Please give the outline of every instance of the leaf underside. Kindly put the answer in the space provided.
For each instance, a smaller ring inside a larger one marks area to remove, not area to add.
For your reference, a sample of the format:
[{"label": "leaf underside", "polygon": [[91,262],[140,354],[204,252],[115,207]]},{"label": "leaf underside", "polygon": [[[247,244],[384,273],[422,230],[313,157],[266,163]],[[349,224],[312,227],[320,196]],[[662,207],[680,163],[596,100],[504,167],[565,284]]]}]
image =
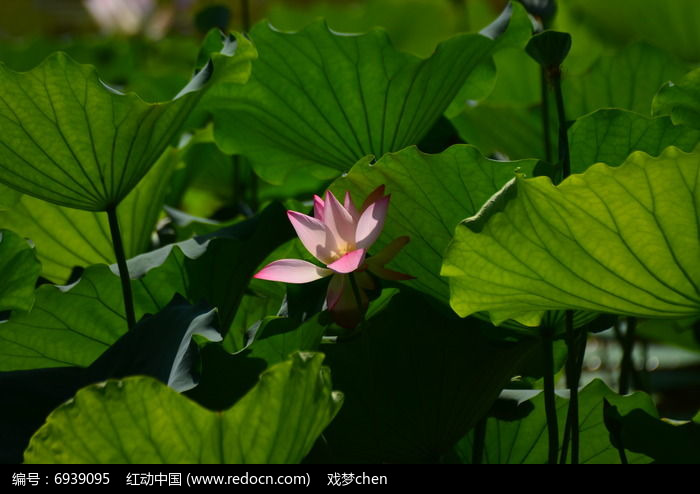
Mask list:
[{"label": "leaf underside", "polygon": [[496,323],[512,317],[532,325],[543,310],[574,308],[633,316],[677,318],[693,316],[700,312],[700,246],[699,242],[700,178],[699,153],[687,154],[670,146],[657,159],[642,153],[634,153],[619,168],[597,163],[581,175],[573,175],[556,187],[547,178],[517,179],[514,196],[501,212],[494,213],[480,231],[472,231],[468,222],[461,224],[447,253],[441,274],[450,277],[452,307],[462,316],[488,310]]}]

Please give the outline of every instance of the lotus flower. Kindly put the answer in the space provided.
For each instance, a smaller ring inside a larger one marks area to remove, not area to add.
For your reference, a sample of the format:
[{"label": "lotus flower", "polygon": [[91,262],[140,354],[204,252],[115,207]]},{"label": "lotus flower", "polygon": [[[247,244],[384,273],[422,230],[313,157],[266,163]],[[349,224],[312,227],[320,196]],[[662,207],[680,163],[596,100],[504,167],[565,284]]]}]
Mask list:
[{"label": "lotus flower", "polygon": [[[369,301],[365,291],[375,289],[374,281],[367,271],[385,279],[396,280],[406,280],[414,277],[385,268],[385,264],[392,260],[409,240],[406,236],[397,238],[374,256],[367,257],[368,249],[374,244],[382,231],[391,195],[384,195],[384,186],[380,186],[369,195],[359,210],[354,205],[348,191],[345,195],[344,204],[340,203],[330,190],[326,192],[325,199],[314,195],[314,218],[295,211],[287,211],[289,219],[306,249],[326,267],[321,267],[310,262],[298,259],[282,259],[269,264],[253,277],[260,279],[293,283],[306,283],[332,275],[326,298],[326,305],[336,323],[346,328],[352,329],[359,324],[368,306]],[[350,277],[352,273],[358,288],[353,289]]]}]

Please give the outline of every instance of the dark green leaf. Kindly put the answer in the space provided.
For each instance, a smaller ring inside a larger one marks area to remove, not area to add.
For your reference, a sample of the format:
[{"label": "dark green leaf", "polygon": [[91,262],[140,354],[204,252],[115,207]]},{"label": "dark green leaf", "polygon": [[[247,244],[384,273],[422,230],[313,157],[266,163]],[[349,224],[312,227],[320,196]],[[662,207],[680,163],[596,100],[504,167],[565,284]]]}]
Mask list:
[{"label": "dark green leaf", "polygon": [[491,325],[472,319],[462,320],[432,307],[423,294],[404,289],[392,298],[387,308],[370,319],[356,339],[323,346],[337,386],[342,388],[347,400],[339,415],[324,434],[328,444],[318,444],[316,452],[320,461],[339,463],[377,462],[388,463],[420,463],[437,461],[489,409],[501,390],[515,373],[521,359],[529,354],[532,345],[528,343],[501,343],[490,340],[481,333]]},{"label": "dark green leaf", "polygon": [[[180,293],[193,303],[204,301],[218,308],[224,334],[230,326],[251,275],[269,251],[291,236],[291,228],[282,208],[278,205],[272,205],[257,217],[219,232],[211,238],[195,239],[145,254],[129,261],[129,269],[134,279],[132,283],[137,319],[147,313],[157,313],[169,303],[175,293]],[[36,292],[37,301],[33,310],[26,314],[16,314],[5,324],[0,325],[0,370],[13,370],[75,365],[88,366],[126,331],[123,303],[119,279],[106,265],[90,266],[77,283],[68,287],[42,286]]]},{"label": "dark green leaf", "polygon": [[[487,424],[483,463],[502,464],[543,464],[547,462],[548,447],[547,428],[543,395],[540,391],[535,397],[514,404],[511,417],[489,418]],[[595,380],[580,391],[579,397],[580,435],[580,464],[619,463],[618,450],[611,444],[604,420],[604,407],[603,403],[605,399],[617,405],[623,414],[635,413],[640,409],[655,414],[653,402],[649,396],[642,393],[622,397],[614,393],[601,381]],[[461,441],[455,450],[463,462],[472,463],[473,431]],[[561,445],[568,406],[568,399],[557,396],[556,401]],[[629,463],[648,463],[650,459],[641,454],[628,453]]]},{"label": "dark green leaf", "polygon": [[196,369],[190,368],[197,362],[198,348],[192,341],[193,334],[198,334],[213,340],[220,340],[221,336],[212,325],[215,321],[215,312],[209,308],[192,306],[180,300],[175,300],[155,316],[145,318],[107,350],[89,368],[73,367],[48,368],[0,373],[0,385],[3,390],[3,406],[0,410],[0,422],[4,425],[0,430],[0,461],[18,463],[22,461],[22,454],[32,436],[55,408],[75,395],[79,388],[111,378],[119,378],[132,375],[147,375],[157,379],[179,391],[191,388],[197,382]]},{"label": "dark green leaf", "polygon": [[617,433],[620,441],[625,448],[640,454],[646,455],[654,459],[656,463],[667,464],[700,464],[700,451],[698,447],[700,440],[700,422],[696,419],[681,425],[675,425],[658,419],[655,414],[651,414],[644,410],[635,410],[624,416],[617,415],[610,427],[612,431]]},{"label": "dark green leaf", "polygon": [[695,129],[700,129],[700,69],[696,69],[681,78],[679,76],[677,83],[670,82],[663,87],[661,89],[655,97],[653,107],[655,114],[670,115],[675,124],[686,125]]},{"label": "dark green leaf", "polygon": [[528,43],[526,47],[526,52],[543,67],[550,68],[558,67],[563,63],[571,48],[571,35],[567,33],[552,31],[544,31],[533,36]]},{"label": "dark green leaf", "polygon": [[682,126],[674,126],[669,118],[649,118],[626,110],[604,109],[587,115],[577,120],[568,131],[571,151],[571,168],[573,173],[583,173],[590,165],[601,162],[613,166],[621,165],[633,151],[642,151],[652,156],[658,156],[667,146],[674,146],[687,152],[691,152],[700,141],[700,131]]},{"label": "dark green leaf", "polygon": [[19,309],[25,311],[30,309],[34,302],[34,286],[41,272],[41,265],[33,248],[22,238],[10,231],[0,229],[0,281],[0,311]]}]

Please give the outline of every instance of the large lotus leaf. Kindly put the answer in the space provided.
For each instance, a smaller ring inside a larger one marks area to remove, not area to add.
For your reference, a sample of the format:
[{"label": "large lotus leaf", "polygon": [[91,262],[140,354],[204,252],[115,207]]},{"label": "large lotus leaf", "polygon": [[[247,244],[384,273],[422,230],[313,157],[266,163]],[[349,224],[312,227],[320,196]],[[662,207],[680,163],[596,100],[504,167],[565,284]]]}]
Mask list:
[{"label": "large lotus leaf", "polygon": [[680,79],[676,82],[670,82],[660,89],[653,102],[653,109],[655,114],[670,115],[674,123],[686,125],[696,129],[700,129],[700,69],[695,69]]},{"label": "large lotus leaf", "polygon": [[[222,322],[222,332],[226,332],[232,322],[251,276],[267,253],[291,236],[291,227],[280,205],[273,205],[257,217],[219,232],[210,239],[195,239],[145,254],[129,261],[137,319],[148,313],[157,313],[167,305],[177,292],[193,303],[204,301],[217,308]],[[88,267],[76,284],[64,287],[45,285],[37,288],[35,305],[31,312],[14,314],[9,321],[0,324],[0,370],[15,370],[65,366],[88,366],[96,359],[127,330],[119,278],[105,264]]]},{"label": "large lotus leaf", "polygon": [[15,190],[0,183],[0,210],[12,207],[17,204],[22,196],[22,194]]},{"label": "large lotus leaf", "polygon": [[[547,425],[543,393],[538,393],[536,396],[517,405],[511,417],[489,418],[487,422],[484,450],[482,462],[492,464],[543,464],[547,462],[548,448]],[[611,443],[610,436],[604,420],[604,400],[614,404],[623,415],[627,415],[638,409],[656,415],[652,399],[643,393],[638,393],[628,396],[621,396],[612,391],[601,380],[595,380],[582,389],[579,394],[580,440],[580,464],[620,464],[619,450]],[[472,463],[474,433],[472,432],[461,441],[455,449],[459,458],[466,463]],[[560,437],[559,444],[563,441],[568,404],[568,399],[555,396]],[[627,452],[626,456],[630,463],[649,463],[650,459],[646,455]],[[568,454],[569,462],[572,455]]]},{"label": "large lotus leaf", "polygon": [[332,188],[337,195],[349,190],[359,205],[364,198],[378,186],[385,185],[387,193],[392,195],[383,233],[373,248],[377,251],[399,236],[409,235],[412,240],[399,254],[392,263],[394,269],[415,276],[415,280],[406,282],[411,286],[447,303],[449,294],[447,283],[439,274],[444,252],[452,236],[455,226],[463,219],[476,213],[487,200],[515,175],[517,169],[530,176],[535,165],[535,160],[512,162],[493,161],[486,158],[474,147],[465,145],[455,145],[436,155],[425,154],[414,147],[395,153],[388,154],[372,165],[368,159],[359,161],[346,176],[335,181]]},{"label": "large lotus leaf", "polygon": [[[226,88],[226,93],[209,98],[214,105],[216,143],[229,153],[240,153],[250,158],[257,172],[265,179],[274,183],[282,183],[288,175],[306,172],[323,179],[332,178],[349,169],[358,159],[370,154],[378,156],[418,143],[458,93],[472,71],[488,60],[499,43],[479,34],[461,34],[441,43],[430,58],[424,59],[396,51],[384,31],[375,29],[365,34],[351,35],[332,32],[323,21],[319,21],[296,33],[282,33],[264,22],[254,26],[250,34],[259,52],[250,81],[244,86]],[[524,16],[522,7],[513,10]]]},{"label": "large lotus leaf", "polygon": [[120,378],[132,375],[147,375],[158,379],[179,391],[191,389],[197,381],[198,346],[191,340],[195,334],[214,340],[220,340],[221,336],[215,328],[217,314],[210,307],[190,305],[177,296],[166,308],[157,314],[143,319],[129,332],[125,334],[89,367],[64,367],[5,372],[0,372],[0,385],[3,390],[3,406],[0,411],[0,461],[15,463],[21,462],[23,452],[32,436],[56,407],[74,396],[80,388],[110,378]]},{"label": "large lotus leaf", "polygon": [[555,187],[548,178],[516,179],[479,217],[469,219],[457,227],[455,237],[447,253],[441,274],[450,277],[452,307],[463,316],[479,311],[489,311],[495,323],[514,317],[525,324],[536,325],[543,310],[570,308],[644,317],[667,318],[689,317],[700,313],[700,253],[698,213],[700,206],[700,153],[687,154],[670,146],[657,159],[642,153],[634,153],[619,168],[597,163],[581,175],[573,175]]},{"label": "large lotus leaf", "polygon": [[589,70],[579,75],[566,78],[563,84],[563,92],[568,120],[601,108],[621,108],[650,116],[652,99],[663,83],[680,78],[687,72],[686,65],[669,56],[666,52],[645,44],[631,44],[614,55],[603,55]]},{"label": "large lotus leaf", "polygon": [[687,152],[691,152],[700,141],[700,131],[684,126],[675,126],[668,117],[650,118],[630,111],[615,109],[603,109],[580,118],[569,129],[569,138],[571,153],[571,169],[573,173],[582,173],[592,164],[601,162],[613,166],[621,165],[633,151],[642,151],[653,156],[658,156],[667,147],[674,146]]},{"label": "large lotus leaf", "polygon": [[520,373],[519,365],[534,347],[529,342],[511,343],[492,341],[484,335],[492,330],[491,326],[475,319],[461,320],[440,306],[430,303],[423,294],[405,289],[390,299],[386,308],[370,318],[357,338],[324,346],[328,364],[333,371],[334,383],[345,392],[346,402],[338,416],[324,434],[327,443],[317,445],[315,452],[325,461],[336,463],[421,463],[438,461],[488,411],[500,392],[513,376]]},{"label": "large lotus leaf", "polygon": [[[0,213],[0,226],[9,228],[32,240],[36,247],[38,257],[42,264],[42,276],[58,283],[66,282],[76,266],[85,267],[95,264],[116,262],[107,215],[103,212],[92,212],[68,208],[40,200],[28,195],[23,195],[16,205]],[[173,148],[167,150],[139,184],[124,199],[117,210],[125,253],[127,257],[133,257],[146,251],[151,242],[151,236],[162,210],[162,205],[179,155]]]},{"label": "large lotus leaf", "polygon": [[[485,100],[464,102],[459,109],[453,108],[449,117],[462,138],[481,149],[483,153],[500,152],[512,159],[531,158],[545,159],[540,87],[541,83],[537,66],[523,50],[512,48],[499,52],[495,57],[498,69],[498,78],[493,92]],[[651,101],[661,85],[670,80],[675,80],[685,73],[685,66],[658,49],[644,44],[633,44],[612,55],[603,55],[584,71],[566,71],[562,83],[567,119],[572,120],[602,108],[619,108],[649,116],[651,109]],[[556,159],[557,153],[556,125],[557,121],[553,96],[550,90],[550,126],[552,146],[552,159]],[[632,140],[625,145],[629,149],[635,149],[636,141]],[[571,148],[572,161],[576,159],[577,149]],[[564,69],[569,68],[565,60]]]},{"label": "large lotus leaf", "polygon": [[[107,86],[100,80],[93,66],[81,65],[59,51],[29,72],[15,72],[4,65],[0,66],[0,119],[3,123],[3,134],[0,140],[0,181],[20,191],[60,205],[93,211],[103,211],[120,203],[147,172],[180,131],[185,120],[200,98],[204,87],[214,71],[214,64],[207,64],[171,102],[148,104],[132,93],[123,94]],[[247,75],[254,50],[246,49],[250,42],[242,37],[238,40],[242,48],[220,69],[226,73],[239,72]]]},{"label": "large lotus leaf", "polygon": [[589,29],[597,38],[622,45],[627,44],[631,40],[641,39],[660,47],[671,53],[694,62],[700,61],[700,55],[697,48],[700,44],[700,35],[696,27],[700,21],[700,4],[694,0],[677,0],[669,1],[647,0],[569,0],[565,2],[559,2],[559,7],[578,22]]},{"label": "large lotus leaf", "polygon": [[134,463],[296,463],[301,461],[342,405],[342,395],[332,391],[329,370],[321,366],[323,354],[297,353],[291,359],[271,367],[261,375],[259,383],[231,408],[223,412],[210,412],[157,381],[149,378],[136,377],[89,387],[78,392],[75,399],[56,410],[33,438],[25,454],[25,463]]},{"label": "large lotus leaf", "polygon": [[10,231],[0,229],[0,281],[0,311],[17,309],[26,311],[30,309],[34,301],[34,287],[41,270],[41,265],[36,256],[34,249],[22,238]]}]

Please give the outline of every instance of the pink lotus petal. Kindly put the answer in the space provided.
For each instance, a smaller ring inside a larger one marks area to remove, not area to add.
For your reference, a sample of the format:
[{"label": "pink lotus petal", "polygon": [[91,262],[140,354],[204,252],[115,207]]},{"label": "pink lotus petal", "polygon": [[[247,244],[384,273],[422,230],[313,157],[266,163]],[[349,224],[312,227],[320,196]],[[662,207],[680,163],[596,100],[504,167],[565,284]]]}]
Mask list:
[{"label": "pink lotus petal", "polygon": [[330,260],[327,244],[329,235],[326,227],[322,221],[295,211],[288,211],[287,215],[299,238],[307,250],[319,260],[327,264]]},{"label": "pink lotus petal", "polygon": [[330,191],[327,191],[324,202],[325,206],[324,211],[324,223],[333,237],[333,242],[335,245],[335,250],[331,244],[326,245],[330,250],[341,251],[349,245],[354,244],[355,227],[355,223],[349,212],[344,208]]},{"label": "pink lotus petal", "polygon": [[332,271],[315,265],[309,262],[297,259],[282,259],[269,264],[254,276],[254,278],[272,281],[276,281],[299,284],[306,283],[331,275]]},{"label": "pink lotus petal", "polygon": [[367,249],[377,240],[383,228],[389,204],[390,196],[386,196],[381,198],[377,201],[369,205],[363,212],[357,223],[357,227],[355,235],[355,245],[359,248]]},{"label": "pink lotus petal", "polygon": [[313,195],[314,203],[314,217],[319,220],[323,222],[324,218],[324,201],[317,195]]},{"label": "pink lotus petal", "polygon": [[349,273],[355,271],[363,264],[366,253],[366,249],[358,249],[346,254],[337,260],[327,266],[329,268],[338,273]]},{"label": "pink lotus petal", "polygon": [[385,185],[381,185],[374,190],[374,191],[369,194],[363,203],[360,212],[364,212],[371,204],[376,202],[384,196]]},{"label": "pink lotus petal", "polygon": [[355,223],[357,222],[360,216],[359,212],[352,201],[351,196],[349,191],[346,191],[344,201],[344,208],[349,212]]},{"label": "pink lotus petal", "polygon": [[332,277],[327,290],[326,301],[326,305],[328,309],[332,309],[337,303],[343,294],[344,290],[347,289],[351,290],[348,281],[348,276],[340,274],[334,274]]}]

